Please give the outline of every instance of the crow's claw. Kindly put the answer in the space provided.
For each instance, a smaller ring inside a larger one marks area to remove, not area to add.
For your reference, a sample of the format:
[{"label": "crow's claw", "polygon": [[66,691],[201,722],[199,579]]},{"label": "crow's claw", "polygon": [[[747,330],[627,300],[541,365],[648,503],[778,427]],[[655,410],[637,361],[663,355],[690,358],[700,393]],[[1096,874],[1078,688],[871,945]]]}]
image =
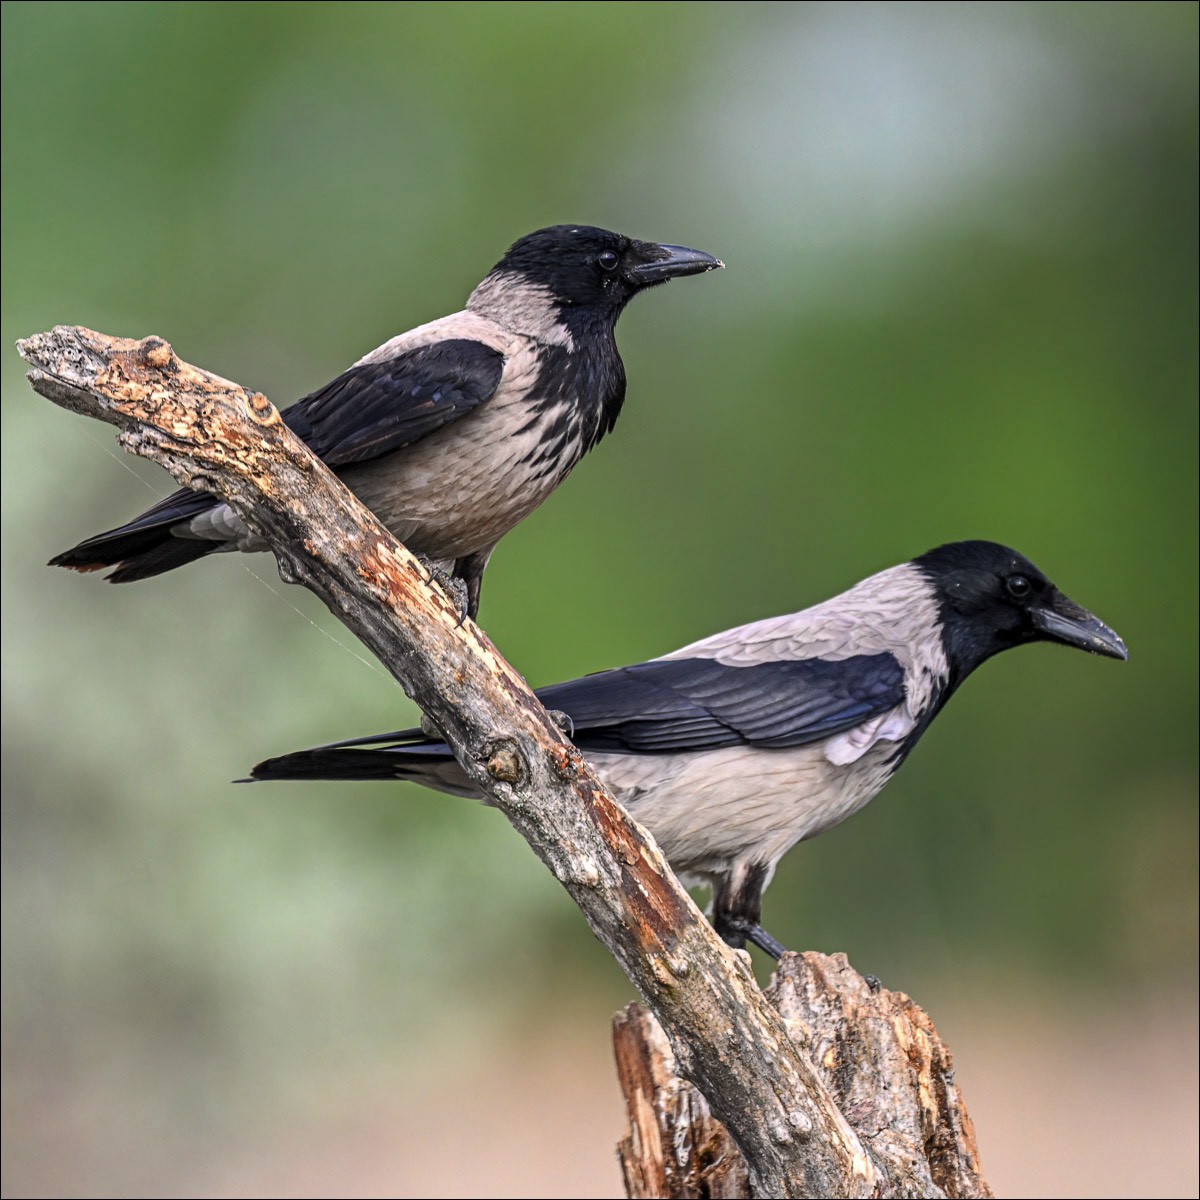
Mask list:
[{"label": "crow's claw", "polygon": [[429,574],[428,584],[437,584],[455,609],[457,614],[457,623],[460,627],[470,613],[470,600],[467,585],[463,580],[423,556],[417,555],[418,560]]},{"label": "crow's claw", "polygon": [[548,715],[557,728],[569,739],[573,738],[574,734],[574,723],[569,714],[560,710],[552,710],[548,710]]}]

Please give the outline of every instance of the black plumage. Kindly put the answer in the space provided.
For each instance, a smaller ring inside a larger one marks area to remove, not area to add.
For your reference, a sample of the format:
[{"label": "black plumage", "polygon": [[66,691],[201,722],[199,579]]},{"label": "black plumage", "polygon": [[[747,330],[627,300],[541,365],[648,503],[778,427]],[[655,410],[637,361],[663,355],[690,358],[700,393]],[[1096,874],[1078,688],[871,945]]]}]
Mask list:
[{"label": "black plumage", "polygon": [[331,468],[380,457],[409,446],[468,413],[494,395],[502,376],[505,356],[498,350],[472,340],[451,339],[416,348],[398,357],[355,366],[285,411],[286,424]]},{"label": "black plumage", "polygon": [[881,654],[830,661],[819,659],[765,662],[747,666],[733,666],[705,658],[664,659],[616,669],[538,690],[538,697],[548,709],[567,713],[573,725],[572,741],[582,750],[654,753],[713,749],[724,746],[796,747],[835,735],[894,708],[903,698],[903,671],[893,654]]}]

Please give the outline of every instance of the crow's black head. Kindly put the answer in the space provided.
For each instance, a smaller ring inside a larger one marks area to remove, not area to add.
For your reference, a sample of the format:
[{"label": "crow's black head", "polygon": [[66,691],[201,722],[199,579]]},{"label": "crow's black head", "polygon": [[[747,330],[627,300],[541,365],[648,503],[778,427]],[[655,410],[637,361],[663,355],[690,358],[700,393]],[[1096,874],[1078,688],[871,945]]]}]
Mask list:
[{"label": "crow's black head", "polygon": [[1109,657],[1127,659],[1127,649],[1117,634],[1058,590],[1031,561],[1009,548],[987,541],[967,541],[941,546],[914,560],[935,589],[941,611],[947,652],[952,672],[960,679],[993,654],[1032,641],[1053,641]]},{"label": "crow's black head", "polygon": [[527,235],[515,243],[489,274],[512,274],[547,290],[561,308],[586,307],[618,315],[635,293],[677,277],[701,273],[723,267],[723,262],[705,253],[677,246],[638,241],[597,227],[564,225],[549,227]]}]

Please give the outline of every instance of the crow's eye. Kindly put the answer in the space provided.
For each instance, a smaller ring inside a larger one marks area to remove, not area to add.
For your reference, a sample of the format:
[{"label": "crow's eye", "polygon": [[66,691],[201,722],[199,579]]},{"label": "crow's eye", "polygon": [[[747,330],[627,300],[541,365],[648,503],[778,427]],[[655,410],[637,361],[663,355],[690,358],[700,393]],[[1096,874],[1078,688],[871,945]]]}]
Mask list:
[{"label": "crow's eye", "polygon": [[611,272],[615,270],[619,264],[619,257],[614,251],[604,251],[598,257],[598,262],[601,268],[607,272]]},{"label": "crow's eye", "polygon": [[1030,593],[1032,589],[1031,583],[1025,576],[1017,574],[1008,577],[1006,581],[1006,589],[1011,597],[1018,600],[1026,598]]}]

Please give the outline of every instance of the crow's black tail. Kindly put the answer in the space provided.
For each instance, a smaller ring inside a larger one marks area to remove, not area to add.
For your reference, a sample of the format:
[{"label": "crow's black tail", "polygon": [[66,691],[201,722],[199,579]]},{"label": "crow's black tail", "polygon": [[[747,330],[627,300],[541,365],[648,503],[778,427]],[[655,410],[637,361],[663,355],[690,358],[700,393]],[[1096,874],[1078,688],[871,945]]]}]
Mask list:
[{"label": "crow's black tail", "polygon": [[167,572],[204,556],[219,548],[219,543],[195,539],[178,538],[165,531],[153,542],[142,536],[131,535],[128,539],[116,538],[108,542],[92,539],[53,558],[48,564],[86,572],[114,565],[118,568],[106,578],[113,583],[132,582]]},{"label": "crow's black tail", "polygon": [[404,757],[372,750],[334,749],[318,749],[292,753],[264,761],[253,767],[250,778],[255,781],[278,780],[395,780],[410,777],[416,764]]},{"label": "crow's black tail", "polygon": [[176,536],[172,530],[220,503],[212,495],[182,488],[129,523],[89,538],[51,559],[49,565],[87,572],[113,566],[117,568],[107,579],[114,583],[131,582],[167,572],[221,548],[221,542]]},{"label": "crow's black tail", "polygon": [[420,729],[412,728],[299,751],[261,762],[252,769],[250,780],[407,780],[446,790],[447,783],[456,791],[467,784],[446,743],[428,737]]}]

